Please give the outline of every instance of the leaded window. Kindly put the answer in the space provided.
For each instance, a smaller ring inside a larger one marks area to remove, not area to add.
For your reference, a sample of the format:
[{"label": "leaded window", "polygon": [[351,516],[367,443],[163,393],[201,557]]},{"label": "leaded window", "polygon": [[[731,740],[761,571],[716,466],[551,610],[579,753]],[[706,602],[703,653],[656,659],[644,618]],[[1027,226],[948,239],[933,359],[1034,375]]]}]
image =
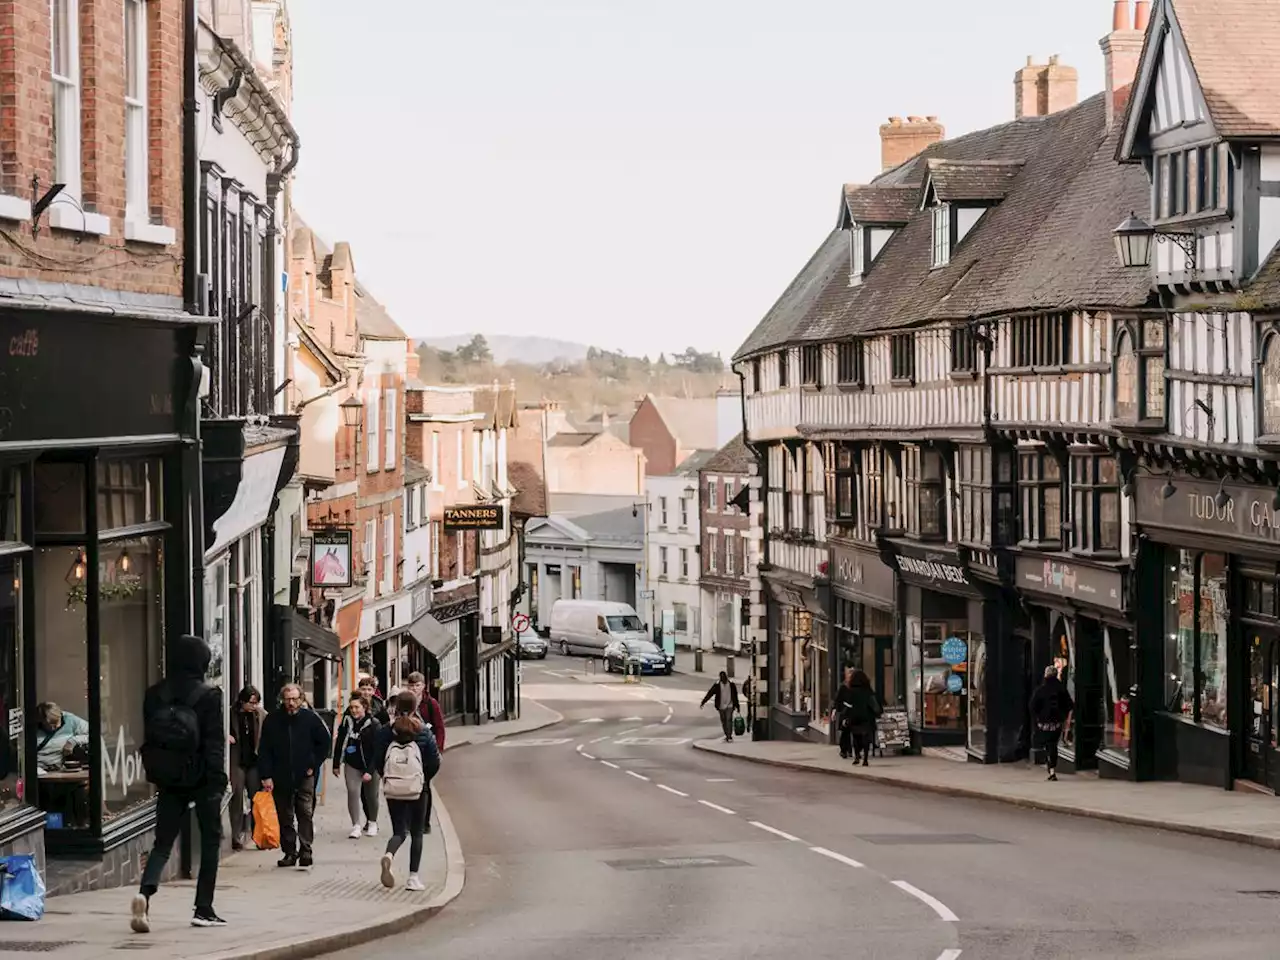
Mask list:
[{"label": "leaded window", "polygon": [[1046,450],[1024,451],[1020,456],[1018,483],[1021,495],[1021,543],[1043,547],[1059,547],[1061,543],[1062,509],[1062,478],[1061,467],[1053,454]]}]

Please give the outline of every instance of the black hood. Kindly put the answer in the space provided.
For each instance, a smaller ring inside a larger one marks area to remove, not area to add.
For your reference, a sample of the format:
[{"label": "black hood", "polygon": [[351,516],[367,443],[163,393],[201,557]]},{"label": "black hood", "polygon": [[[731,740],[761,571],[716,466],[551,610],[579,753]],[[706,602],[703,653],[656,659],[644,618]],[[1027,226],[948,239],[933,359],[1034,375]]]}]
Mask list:
[{"label": "black hood", "polygon": [[207,673],[212,656],[210,648],[205,640],[199,637],[190,635],[182,635],[171,642],[169,653],[168,676],[196,680],[203,680]]}]

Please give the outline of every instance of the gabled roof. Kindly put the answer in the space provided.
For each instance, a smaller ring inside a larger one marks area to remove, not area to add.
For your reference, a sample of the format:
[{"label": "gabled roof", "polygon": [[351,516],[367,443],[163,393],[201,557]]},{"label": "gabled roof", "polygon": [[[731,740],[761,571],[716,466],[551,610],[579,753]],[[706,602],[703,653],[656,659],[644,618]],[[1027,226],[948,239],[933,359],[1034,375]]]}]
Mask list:
[{"label": "gabled roof", "polygon": [[883,187],[870,185],[846,184],[843,189],[843,207],[838,228],[847,230],[853,222],[868,225],[901,226],[907,222],[918,205],[918,195],[916,189],[905,186],[889,186]]},{"label": "gabled roof", "polygon": [[652,403],[681,449],[691,451],[717,448],[718,406],[716,398],[685,398],[659,397],[650,395],[646,398]]},{"label": "gabled roof", "polygon": [[675,470],[675,476],[695,476],[704,468],[706,463],[716,455],[717,451],[708,449],[695,451],[678,464]]},{"label": "gabled roof", "polygon": [[744,443],[743,435],[740,433],[719,450],[715,455],[702,466],[702,471],[709,473],[746,474],[754,461],[754,457]]},{"label": "gabled roof", "polygon": [[426,480],[432,480],[430,470],[420,463],[412,458],[406,457],[404,465],[404,484],[408,484]]},{"label": "gabled roof", "polygon": [[385,307],[358,281],[353,287],[356,298],[356,319],[359,336],[364,339],[395,341],[408,339],[407,334],[395,323]]},{"label": "gabled roof", "polygon": [[1004,199],[1024,165],[1022,160],[953,161],[945,159],[932,159],[927,162],[927,172],[924,190],[926,199],[931,192],[942,203],[958,202],[997,201]]},{"label": "gabled roof", "polygon": [[564,448],[576,448],[586,446],[599,438],[602,434],[594,433],[561,432],[554,435],[547,441],[547,447]]},{"label": "gabled roof", "polygon": [[333,380],[340,380],[344,375],[343,367],[336,355],[318,340],[308,326],[297,318],[293,318],[292,325],[299,336],[299,341],[319,360]]},{"label": "gabled roof", "polygon": [[1280,5],[1273,0],[1177,0],[1171,4],[1217,132],[1224,137],[1280,137],[1280,45]]}]

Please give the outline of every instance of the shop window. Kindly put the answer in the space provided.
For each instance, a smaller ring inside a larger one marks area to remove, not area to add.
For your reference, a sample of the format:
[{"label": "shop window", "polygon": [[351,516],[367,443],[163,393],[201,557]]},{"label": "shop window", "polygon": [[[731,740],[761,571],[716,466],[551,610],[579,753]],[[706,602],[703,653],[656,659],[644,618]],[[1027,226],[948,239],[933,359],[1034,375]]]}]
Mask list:
[{"label": "shop window", "polygon": [[943,472],[941,456],[935,451],[923,449],[915,445],[904,448],[902,459],[907,493],[906,505],[905,529],[909,536],[934,539],[943,537],[946,515],[943,488]]},{"label": "shop window", "polygon": [[1243,581],[1244,612],[1248,615],[1270,619],[1276,619],[1280,611],[1277,605],[1276,586],[1274,582],[1248,578]]},{"label": "shop window", "polygon": [[801,385],[817,387],[821,386],[822,349],[821,345],[807,345],[801,348]]},{"label": "shop window", "polygon": [[1227,728],[1226,638],[1228,622],[1226,557],[1221,554],[1170,549],[1166,554],[1166,588],[1165,709],[1194,722],[1220,728]]},{"label": "shop window", "polygon": [[1259,377],[1260,393],[1261,434],[1270,437],[1280,436],[1280,335],[1273,335],[1265,341],[1262,366]]},{"label": "shop window", "polygon": [[[908,649],[907,681],[910,687],[907,701],[909,721],[916,727],[931,730],[965,731],[967,727],[966,702],[968,648],[972,641],[967,631],[956,631],[945,621],[924,621],[910,616],[907,621]],[[963,658],[954,665],[944,655],[944,642],[952,638],[966,645]]]},{"label": "shop window", "polygon": [[161,517],[160,484],[160,465],[158,460],[134,459],[130,460],[98,460],[96,469],[98,490],[97,495],[98,529],[104,531],[136,526],[157,521]]},{"label": "shop window", "polygon": [[1020,454],[1019,486],[1021,495],[1021,542],[1041,548],[1058,548],[1061,543],[1062,510],[1062,479],[1060,466],[1055,456],[1045,449]]},{"label": "shop window", "polygon": [[1118,461],[1109,455],[1090,452],[1082,454],[1073,454],[1071,460],[1071,484],[1073,499],[1072,534],[1072,550],[1079,553],[1094,554],[1110,554],[1119,552],[1121,543],[1120,498],[1120,481]]},{"label": "shop window", "polygon": [[1102,629],[1103,634],[1105,715],[1104,720],[1104,748],[1128,758],[1133,729],[1133,718],[1130,711],[1131,691],[1134,674],[1133,652],[1129,632],[1113,627],[1104,625]]},{"label": "shop window", "polygon": [[815,620],[811,631],[812,635],[804,653],[805,658],[806,678],[804,701],[811,725],[822,730],[826,730],[831,704],[830,664],[827,626],[824,622]]}]

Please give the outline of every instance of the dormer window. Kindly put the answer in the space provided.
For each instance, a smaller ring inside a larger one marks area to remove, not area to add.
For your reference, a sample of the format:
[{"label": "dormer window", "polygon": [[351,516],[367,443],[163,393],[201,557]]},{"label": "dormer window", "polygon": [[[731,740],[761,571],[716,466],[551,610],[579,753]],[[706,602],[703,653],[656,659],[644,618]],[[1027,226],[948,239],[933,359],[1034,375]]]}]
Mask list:
[{"label": "dormer window", "polygon": [[849,245],[850,263],[849,286],[856,286],[861,283],[866,270],[867,248],[866,250],[868,230],[854,223],[849,231]]},{"label": "dormer window", "polygon": [[950,262],[953,240],[954,223],[950,204],[942,203],[932,208],[932,266],[937,267],[944,266]]}]

